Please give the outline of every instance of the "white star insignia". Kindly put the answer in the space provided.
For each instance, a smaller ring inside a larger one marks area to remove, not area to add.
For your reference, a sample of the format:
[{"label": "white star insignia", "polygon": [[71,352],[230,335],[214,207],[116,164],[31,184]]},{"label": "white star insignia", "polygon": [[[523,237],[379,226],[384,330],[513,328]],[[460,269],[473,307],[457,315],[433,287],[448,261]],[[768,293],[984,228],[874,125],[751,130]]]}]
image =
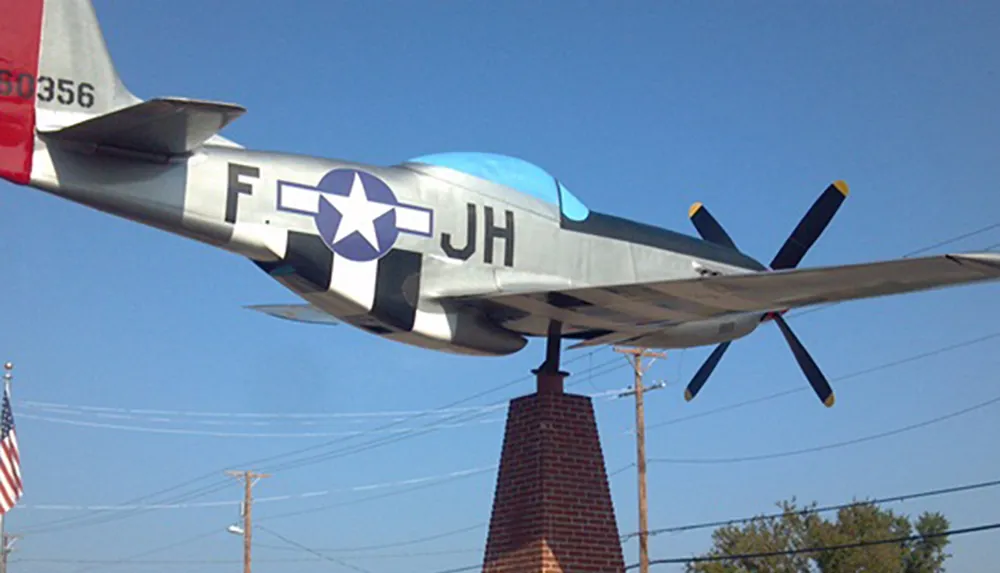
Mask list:
[{"label": "white star insignia", "polygon": [[370,201],[359,175],[355,173],[349,195],[345,196],[328,193],[324,194],[324,198],[332,204],[342,216],[341,220],[331,244],[336,243],[353,233],[356,232],[378,252],[380,248],[375,228],[374,221],[380,216],[393,209],[393,206]]}]

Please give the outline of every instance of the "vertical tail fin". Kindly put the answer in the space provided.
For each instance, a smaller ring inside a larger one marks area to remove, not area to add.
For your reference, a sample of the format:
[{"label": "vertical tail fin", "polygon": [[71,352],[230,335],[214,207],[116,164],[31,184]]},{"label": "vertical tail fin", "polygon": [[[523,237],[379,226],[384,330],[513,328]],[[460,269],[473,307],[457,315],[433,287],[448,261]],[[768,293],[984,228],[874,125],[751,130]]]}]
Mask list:
[{"label": "vertical tail fin", "polygon": [[[44,6],[41,30],[37,86],[37,124],[40,129],[60,127],[86,119],[90,116],[103,114],[138,102],[121,81],[109,53],[91,0],[41,0]],[[35,4],[40,0],[15,0]]]},{"label": "vertical tail fin", "polygon": [[36,128],[52,129],[68,125],[139,102],[122,83],[110,57],[91,0],[0,0],[0,130],[0,177],[23,185],[30,180]]}]

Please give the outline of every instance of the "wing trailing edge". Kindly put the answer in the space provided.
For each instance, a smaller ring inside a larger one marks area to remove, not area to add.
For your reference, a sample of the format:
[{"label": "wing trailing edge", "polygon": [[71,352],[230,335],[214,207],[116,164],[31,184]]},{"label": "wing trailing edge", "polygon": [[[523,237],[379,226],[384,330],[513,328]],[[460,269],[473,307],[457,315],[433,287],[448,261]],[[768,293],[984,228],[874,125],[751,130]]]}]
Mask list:
[{"label": "wing trailing edge", "polygon": [[[191,153],[214,137],[224,128],[247,111],[244,107],[235,104],[180,98],[158,98],[141,102],[64,127],[39,131],[47,139],[71,144],[83,151],[90,151],[133,154],[162,160]],[[234,145],[220,137],[223,145]]]}]

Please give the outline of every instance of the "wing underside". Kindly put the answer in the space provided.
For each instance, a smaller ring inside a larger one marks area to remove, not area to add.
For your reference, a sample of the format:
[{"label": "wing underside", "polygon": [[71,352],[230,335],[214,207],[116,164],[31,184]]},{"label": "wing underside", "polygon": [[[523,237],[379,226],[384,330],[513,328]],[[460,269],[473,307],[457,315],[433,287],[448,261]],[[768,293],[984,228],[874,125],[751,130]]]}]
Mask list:
[{"label": "wing underside", "polygon": [[320,309],[309,303],[302,304],[280,304],[250,305],[245,308],[275,317],[291,321],[315,324],[332,325],[340,324],[337,319]]},{"label": "wing underside", "polygon": [[1000,255],[991,253],[971,253],[896,260],[872,263],[650,282],[605,285],[542,291],[507,293],[502,292],[458,298],[466,301],[506,307],[538,319],[558,320],[579,330],[610,331],[638,333],[647,332],[670,325],[747,313],[764,313],[827,303],[876,297],[1000,279]]}]

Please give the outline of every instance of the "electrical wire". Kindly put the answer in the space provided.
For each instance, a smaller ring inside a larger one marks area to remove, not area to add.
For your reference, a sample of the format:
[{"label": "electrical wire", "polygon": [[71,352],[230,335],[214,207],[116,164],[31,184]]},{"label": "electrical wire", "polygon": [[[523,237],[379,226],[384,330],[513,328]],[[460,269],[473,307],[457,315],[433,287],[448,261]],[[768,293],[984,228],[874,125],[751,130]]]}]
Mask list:
[{"label": "electrical wire", "polygon": [[[987,225],[976,230],[955,236],[938,242],[903,254],[900,258],[907,259],[956,242],[982,234],[986,232],[1000,227],[1000,222]],[[848,301],[837,301],[816,306],[812,308],[800,310],[788,313],[787,318],[792,318],[812,314],[843,304]],[[991,250],[1000,244],[988,247],[981,250]]]},{"label": "electrical wire", "polygon": [[[342,488],[255,498],[255,505],[271,502],[290,501],[323,497],[339,493],[357,492],[427,483],[443,483],[451,480],[495,470],[499,466],[495,464],[491,466],[469,468],[441,474],[388,482],[371,483]],[[198,502],[171,504],[123,505],[80,505],[58,504],[20,504],[14,507],[16,511],[35,510],[60,511],[131,511],[139,509],[148,510],[164,510],[210,508],[230,506],[238,506],[243,502],[238,500]]]},{"label": "electrical wire", "polygon": [[[762,553],[704,557],[693,557],[653,560],[651,564],[683,563],[758,558],[848,549],[880,544],[899,543],[935,537],[957,535],[1000,528],[1000,523],[923,535],[917,534],[902,538],[865,541],[841,545]],[[1000,480],[977,483],[899,495],[852,503],[805,509],[789,513],[794,515],[804,515],[832,511],[856,506],[881,504],[944,495],[999,486]],[[480,528],[484,523],[474,525],[440,534],[402,542],[345,549],[320,550],[308,548],[285,538],[286,542],[328,560],[335,561],[356,570],[362,570],[338,560],[320,552],[343,552],[380,549],[415,544],[437,539]],[[235,561],[213,561],[207,560],[130,562],[125,558],[116,560],[20,559],[15,561],[59,563],[84,563],[100,565],[110,565],[126,563],[135,564],[195,564],[234,563]],[[788,513],[782,512],[767,515],[670,527],[649,531],[650,536],[661,533],[716,527],[772,518],[780,518]],[[204,533],[196,536],[137,554],[136,559],[210,536]],[[482,565],[476,564],[447,571],[467,571]],[[280,534],[268,530],[268,532],[281,538]],[[638,565],[629,565],[626,569],[634,568]],[[262,531],[268,528],[257,525]],[[626,539],[637,534],[629,534]],[[218,532],[213,529],[209,534]]]},{"label": "electrical wire", "polygon": [[272,522],[270,521],[325,511],[330,509],[354,505],[380,499],[402,495],[421,490],[434,487],[460,479],[483,474],[489,470],[482,470],[475,473],[471,472],[438,481],[416,485],[406,488],[358,498],[331,503],[273,515],[265,515],[257,519],[258,522],[263,521]]},{"label": "electrical wire", "polygon": [[[1000,331],[965,341],[937,348],[860,370],[842,376],[830,378],[830,382],[842,382],[905,364],[936,356],[967,347],[1000,337]],[[689,415],[646,425],[646,431],[653,429],[701,418],[751,405],[762,403],[792,394],[809,390],[808,386],[799,386],[760,397],[751,399]]]},{"label": "electrical wire", "polygon": [[[941,354],[1000,336],[1000,332],[990,335],[937,349],[860,371],[841,377],[840,380],[851,378],[867,374],[887,368],[920,359]],[[92,525],[100,523],[106,523],[115,519],[113,518],[82,523],[75,523],[62,527],[46,529],[38,529],[30,528],[25,532],[36,534],[44,532],[63,530],[80,526]],[[761,399],[754,400],[749,402],[754,403],[770,399],[782,395],[789,394],[793,392],[802,391],[802,387],[796,389],[768,396]],[[208,489],[203,488],[193,493],[204,495],[225,487],[224,482],[217,487]],[[654,427],[662,426],[683,421],[685,418],[681,418],[647,426],[647,429]],[[196,479],[160,492],[170,491],[201,480]],[[704,416],[722,410],[721,408],[698,415],[690,416],[686,418],[687,419]],[[613,359],[595,367],[598,368],[604,367],[616,361]],[[35,527],[42,527],[46,525],[52,525],[57,522],[47,522]],[[190,495],[182,497],[179,501],[187,501]],[[732,409],[734,406],[730,406],[722,409]],[[585,357],[584,355],[575,359],[579,359]],[[427,433],[426,430],[419,434]],[[523,378],[516,380],[520,382]],[[734,407],[739,407],[739,403]],[[580,379],[581,382],[586,379]],[[143,501],[140,497],[139,501]]]},{"label": "electrical wire", "polygon": [[115,560],[93,561],[88,562],[78,561],[74,562],[78,564],[89,564],[92,566],[80,569],[75,573],[83,573],[104,566],[108,566],[128,564],[133,564],[138,560],[151,555],[208,538],[220,533],[218,528],[213,527],[212,529],[162,546],[158,546],[152,549],[142,551],[127,557]]},{"label": "electrical wire", "polygon": [[768,460],[805,454],[844,447],[885,438],[922,428],[964,415],[1000,402],[1000,396],[993,398],[953,412],[902,427],[849,440],[805,448],[780,452],[747,456],[716,458],[649,458],[649,463],[696,464],[722,464]]},{"label": "electrical wire", "polygon": [[[356,436],[349,436],[300,448],[281,454],[244,462],[240,464],[231,464],[219,469],[208,472],[172,486],[146,494],[122,503],[121,505],[131,505],[140,503],[170,492],[181,489],[221,474],[232,465],[250,466],[314,450],[325,448],[342,442],[349,441]],[[46,533],[111,522],[140,514],[143,510],[129,515],[118,514],[101,518],[99,511],[96,516],[79,518],[70,517],[54,520],[36,525],[30,532],[35,536]],[[442,406],[442,409],[456,406],[531,379],[533,375],[526,375],[492,387]],[[195,491],[172,498],[165,503],[183,503],[229,486],[228,480],[216,480],[213,485],[203,486]],[[428,430],[417,432],[415,429],[414,433],[397,436],[390,440],[372,441],[360,445],[369,449],[408,438],[426,434]],[[421,417],[418,415],[392,421],[375,428],[376,430],[388,428]],[[597,351],[593,350],[566,361],[567,364],[580,360]],[[603,364],[611,363],[613,359]]]},{"label": "electrical wire", "polygon": [[[413,433],[401,436],[394,436],[374,440],[342,449],[308,456],[269,467],[269,471],[274,472],[291,470],[343,457],[375,448],[384,445],[428,433],[433,430],[417,430]],[[265,461],[272,461],[281,457],[286,457],[294,454],[291,452],[287,454],[282,454],[261,460],[257,460],[256,464]],[[462,420],[462,414],[443,419],[447,421]],[[599,365],[599,369],[617,360],[613,358]],[[574,383],[582,383],[586,379],[579,379]],[[482,414],[478,414],[466,419],[474,418]],[[566,386],[573,386],[572,382]]]},{"label": "electrical wire", "polygon": [[372,573],[371,571],[348,563],[340,559],[329,556],[319,552],[286,537],[264,526],[256,525],[257,528],[272,535],[285,542],[298,548],[303,551],[310,553],[325,560],[330,561],[351,569],[360,573]]},{"label": "electrical wire", "polygon": [[[401,427],[381,430],[373,429],[362,429],[334,432],[230,432],[183,428],[149,427],[42,416],[35,414],[18,413],[18,418],[42,421],[51,423],[137,433],[151,433],[222,438],[237,438],[260,439],[268,438],[287,439],[312,439],[337,436],[345,437],[378,434],[407,434],[424,428]],[[456,429],[476,425],[496,424],[505,420],[501,417],[484,419],[470,419],[462,422],[448,423],[433,423],[434,429]],[[488,408],[470,409],[466,411],[477,414],[487,413],[505,407],[506,402]],[[589,394],[590,398],[602,398],[619,392],[615,390]]]},{"label": "electrical wire", "polygon": [[[379,553],[352,555],[353,559],[391,559],[421,557],[429,557],[475,553],[482,553],[482,548],[476,548],[470,547],[462,549],[450,549],[431,551],[419,551],[388,553]],[[254,542],[254,548],[264,548],[279,551],[293,551],[297,549],[281,545],[276,545]],[[327,551],[322,549],[313,549],[317,551]]]},{"label": "electrical wire", "polygon": [[[1000,522],[988,524],[927,534],[917,534],[892,538],[873,540],[866,540],[836,545],[811,547],[787,550],[729,555],[659,559],[649,561],[650,565],[671,564],[682,564],[741,560],[783,556],[788,556],[811,553],[824,553],[843,550],[891,544],[897,544],[940,537],[950,537],[991,530],[1000,529]],[[637,563],[626,566],[626,570],[640,567]]]},{"label": "electrical wire", "polygon": [[423,537],[395,542],[364,546],[358,546],[346,548],[326,549],[319,550],[329,553],[346,553],[394,548],[415,545],[456,535],[481,528],[488,524],[485,522],[480,522],[475,524],[452,530]]},{"label": "electrical wire", "polygon": [[[66,419],[32,414],[19,413],[18,418],[82,427],[123,431],[135,433],[150,433],[193,436],[223,438],[262,439],[268,438],[287,439],[313,439],[339,436],[343,437],[382,433],[387,434],[403,434],[415,430],[411,428],[401,428],[377,431],[371,430],[360,430],[333,432],[226,432],[181,428],[148,427],[129,425]],[[437,428],[444,429],[460,428],[475,425],[495,424],[499,422],[503,422],[503,418],[492,418],[485,420],[471,420],[460,423],[438,425]]]},{"label": "electrical wire", "polygon": [[[748,523],[760,520],[779,518],[788,515],[798,515],[802,516],[823,513],[856,507],[871,505],[881,505],[952,494],[989,488],[1000,486],[1000,480],[993,480],[964,485],[879,498],[864,501],[860,501],[803,509],[791,512],[777,512],[750,517],[698,523],[653,529],[648,531],[647,536],[653,536],[665,533],[676,533]],[[621,537],[623,542],[639,536],[639,532],[633,532]]]},{"label": "electrical wire", "polygon": [[[1000,336],[1000,331],[989,335],[935,349],[865,369],[840,377],[834,380],[845,380],[858,377],[925,358],[935,356],[996,338]],[[669,425],[754,403],[757,403],[804,390],[800,386],[794,389],[781,392],[760,398],[728,406],[689,416],[647,425],[647,429]],[[114,518],[94,522],[76,523],[54,529],[55,531],[107,522]],[[222,482],[218,487],[207,491],[203,488],[194,494],[206,495],[214,491],[224,488],[228,482]],[[597,369],[608,366],[617,360],[611,359],[595,367]],[[29,529],[26,533],[48,532],[49,530]],[[192,497],[186,496],[178,500],[169,500],[173,502],[185,502]],[[52,522],[47,522],[35,527],[58,524],[59,520]],[[200,480],[192,480],[172,489],[178,489],[183,486]],[[585,379],[578,379],[577,383],[585,381]],[[421,434],[428,432],[424,429]],[[583,355],[576,360],[587,356]]]},{"label": "electrical wire", "polygon": [[[49,410],[53,413],[85,413],[99,415],[123,416],[129,419],[150,416],[160,417],[165,416],[201,418],[217,418],[294,420],[337,419],[375,418],[443,414],[450,414],[459,411],[469,411],[485,409],[494,409],[505,406],[506,402],[498,402],[486,405],[461,408],[442,408],[422,410],[394,410],[359,412],[278,413],[234,412],[215,412],[192,410],[160,410],[73,404],[26,400],[19,400],[14,403],[20,407]],[[262,422],[248,422],[256,425]],[[202,423],[220,423],[207,421]]]},{"label": "electrical wire", "polygon": [[[72,523],[64,523],[74,518],[66,518],[40,524],[37,528],[47,525],[51,527],[39,529],[27,528],[24,532],[31,533],[36,536],[41,533],[46,533],[105,523],[122,519],[134,516],[145,512],[140,510],[124,515],[120,513],[116,515],[106,516],[103,519],[99,516],[92,520],[88,521],[84,518]],[[178,498],[171,499],[169,502],[185,502],[218,490],[228,487],[228,481],[223,480],[216,485],[204,487],[189,494],[183,494]],[[529,375],[511,381],[506,383],[483,391],[463,399],[448,404],[443,408],[448,408],[482,396],[530,378],[533,377]],[[376,440],[361,444],[362,448],[346,452],[348,454],[369,449],[373,446],[383,445],[386,443],[392,443],[408,437],[412,437],[425,434],[434,429],[431,429],[408,435],[404,435],[387,440]],[[176,486],[140,498],[136,501],[141,501],[162,493],[183,487],[202,480],[215,474],[214,472],[210,474],[205,474]],[[591,351],[587,353],[566,361],[567,364],[586,357],[597,351]],[[613,358],[595,367],[600,368],[617,361]],[[398,420],[382,426],[383,427],[389,427],[406,420]],[[313,449],[315,447],[301,448],[297,451]],[[482,412],[473,416],[473,417],[485,415]],[[459,418],[462,416],[452,416],[451,419]],[[244,465],[252,465],[252,462],[243,464]],[[270,457],[272,458],[281,457],[281,455]],[[372,497],[386,497],[384,496],[369,496]],[[582,382],[582,379],[577,381],[577,383]],[[410,488],[411,490],[420,488]],[[567,384],[568,387],[573,384]]]}]

